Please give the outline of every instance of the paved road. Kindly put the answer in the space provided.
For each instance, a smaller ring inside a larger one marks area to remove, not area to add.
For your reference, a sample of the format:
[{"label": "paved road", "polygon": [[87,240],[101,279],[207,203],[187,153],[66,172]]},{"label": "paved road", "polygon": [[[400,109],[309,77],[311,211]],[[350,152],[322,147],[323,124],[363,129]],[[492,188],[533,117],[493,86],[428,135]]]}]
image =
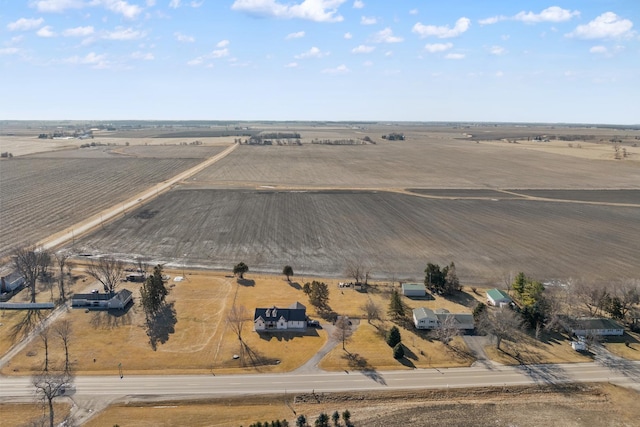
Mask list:
[{"label": "paved road", "polygon": [[[497,366],[490,369],[480,366],[465,368],[404,370],[400,371],[334,372],[324,372],[312,374],[263,374],[241,375],[204,375],[130,376],[125,373],[122,379],[118,376],[84,376],[76,378],[76,396],[83,398],[98,396],[111,399],[126,398],[169,399],[188,396],[193,397],[211,397],[235,395],[314,392],[333,392],[375,390],[453,388],[489,386],[505,386],[529,384],[560,384],[574,382],[610,382],[623,385],[640,385],[640,363],[617,359],[601,362],[572,364],[511,366]],[[0,381],[0,402],[12,400],[27,400],[33,398],[33,390],[28,377],[2,377]]]}]

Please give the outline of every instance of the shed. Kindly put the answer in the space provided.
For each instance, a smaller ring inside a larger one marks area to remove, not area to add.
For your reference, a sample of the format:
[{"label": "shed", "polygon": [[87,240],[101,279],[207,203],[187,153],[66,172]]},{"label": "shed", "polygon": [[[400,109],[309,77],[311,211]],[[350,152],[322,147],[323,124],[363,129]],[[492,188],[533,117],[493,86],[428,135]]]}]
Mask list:
[{"label": "shed", "polygon": [[424,297],[426,294],[426,288],[424,284],[418,283],[402,283],[402,295],[409,297]]},{"label": "shed", "polygon": [[490,305],[499,307],[505,305],[512,303],[511,297],[503,291],[496,288],[488,290],[486,293],[487,297],[487,304]]}]

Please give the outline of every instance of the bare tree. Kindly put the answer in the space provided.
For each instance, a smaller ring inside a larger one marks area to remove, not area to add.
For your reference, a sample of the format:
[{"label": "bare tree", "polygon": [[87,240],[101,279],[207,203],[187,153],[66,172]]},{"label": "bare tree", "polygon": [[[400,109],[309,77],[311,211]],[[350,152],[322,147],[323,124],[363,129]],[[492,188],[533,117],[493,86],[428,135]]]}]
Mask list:
[{"label": "bare tree", "polygon": [[361,262],[349,260],[345,269],[345,275],[350,278],[354,279],[355,283],[367,283],[370,273],[370,268],[366,266]]},{"label": "bare tree", "polygon": [[604,284],[599,284],[594,282],[590,282],[578,279],[575,279],[570,282],[570,291],[575,297],[588,311],[590,316],[598,316],[602,313],[609,291],[608,286]]},{"label": "bare tree", "polygon": [[242,332],[244,323],[248,320],[248,314],[246,309],[244,306],[240,306],[234,305],[230,310],[227,316],[227,322],[240,341],[242,341]]},{"label": "bare tree", "polygon": [[507,339],[515,342],[521,330],[522,330],[523,320],[520,315],[509,308],[502,308],[493,310],[482,315],[478,327],[495,338],[496,342],[496,348],[499,349],[503,340]]},{"label": "bare tree", "polygon": [[42,345],[44,349],[44,363],[43,372],[49,372],[49,328],[45,327],[40,331],[38,335],[41,341],[42,341]]},{"label": "bare tree", "polygon": [[113,294],[124,272],[124,263],[111,257],[104,257],[106,258],[101,258],[95,263],[90,264],[86,270],[89,275],[100,282],[103,286],[105,292]]},{"label": "bare tree", "polygon": [[26,247],[24,248],[17,248],[13,250],[13,264],[15,269],[23,276],[26,285],[30,290],[30,295],[31,303],[36,303],[36,283],[39,277],[41,277],[48,267],[44,267],[44,265],[50,263],[50,255],[45,250],[38,250],[34,247]]},{"label": "bare tree", "polygon": [[342,342],[342,346],[343,350],[346,350],[345,343],[349,340],[353,333],[351,320],[346,316],[338,316],[334,326],[336,326],[332,334],[333,338]]},{"label": "bare tree", "polygon": [[440,341],[444,344],[448,346],[454,337],[458,336],[461,332],[455,325],[455,319],[453,315],[448,315],[442,323],[436,328],[432,330],[431,335],[436,339]]},{"label": "bare tree", "polygon": [[71,369],[69,357],[69,345],[72,333],[72,328],[70,320],[63,320],[57,324],[55,328],[55,332],[61,341],[63,345],[65,355],[64,370],[65,373],[69,374],[71,373]]},{"label": "bare tree", "polygon": [[65,302],[66,298],[64,286],[64,268],[68,258],[72,255],[68,252],[64,251],[61,251],[54,254],[59,271],[58,283],[59,289],[59,297],[61,302]]},{"label": "bare tree", "polygon": [[611,294],[620,302],[620,312],[624,320],[628,314],[636,305],[640,304],[640,281],[631,279],[627,279],[612,283]]},{"label": "bare tree", "polygon": [[370,299],[361,307],[367,316],[367,320],[370,325],[373,320],[379,320],[381,315],[381,308],[373,300]]},{"label": "bare tree", "polygon": [[53,401],[57,397],[65,394],[66,390],[72,385],[73,377],[65,373],[58,373],[44,372],[38,375],[37,375],[32,378],[32,383],[35,388],[36,395],[48,404],[49,414],[49,423],[50,427],[54,427],[54,419],[55,417]]}]

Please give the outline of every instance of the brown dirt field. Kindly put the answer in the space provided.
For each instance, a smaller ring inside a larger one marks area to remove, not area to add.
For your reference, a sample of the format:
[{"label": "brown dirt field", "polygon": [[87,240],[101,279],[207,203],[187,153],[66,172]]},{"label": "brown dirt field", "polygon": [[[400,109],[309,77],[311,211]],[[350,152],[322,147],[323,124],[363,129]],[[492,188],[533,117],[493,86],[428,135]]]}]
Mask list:
[{"label": "brown dirt field", "polygon": [[76,242],[79,251],[91,253],[143,254],[176,267],[184,262],[205,268],[227,269],[242,259],[255,271],[278,273],[286,263],[302,274],[341,277],[348,260],[366,260],[375,278],[384,279],[394,275],[404,280],[422,280],[427,261],[443,264],[455,261],[460,279],[470,283],[496,283],[506,271],[523,271],[539,280],[575,277],[612,278],[624,272],[625,276],[640,276],[640,233],[637,229],[640,207],[599,205],[518,199],[493,200],[489,199],[435,199],[406,194],[370,191],[195,190],[186,188],[167,192],[143,207],[155,213],[153,217],[141,219],[135,211]]},{"label": "brown dirt field", "polygon": [[263,185],[304,188],[476,188],[571,188],[578,189],[601,188],[637,188],[640,181],[640,171],[636,161],[596,161],[541,151],[521,149],[515,144],[493,144],[454,139],[450,134],[448,138],[437,138],[426,134],[407,141],[382,142],[375,145],[341,146],[309,145],[297,146],[243,146],[213,167],[203,171],[194,177],[196,183],[228,188],[254,187]]},{"label": "brown dirt field", "polygon": [[[311,425],[322,411],[330,415],[335,411],[343,412],[347,408],[351,413],[351,419],[355,426],[394,426],[421,427],[427,425],[468,426],[564,426],[575,427],[634,426],[640,416],[640,408],[636,403],[639,393],[612,385],[585,385],[556,388],[538,386],[458,390],[373,392],[361,393],[310,395],[296,396],[297,403],[291,405],[297,414],[305,414]],[[285,418],[294,426],[296,415],[284,403],[284,396],[247,397],[209,401],[133,402],[113,405],[86,423],[88,427],[111,426],[115,423],[134,427],[186,425],[193,426],[236,426]]]}]

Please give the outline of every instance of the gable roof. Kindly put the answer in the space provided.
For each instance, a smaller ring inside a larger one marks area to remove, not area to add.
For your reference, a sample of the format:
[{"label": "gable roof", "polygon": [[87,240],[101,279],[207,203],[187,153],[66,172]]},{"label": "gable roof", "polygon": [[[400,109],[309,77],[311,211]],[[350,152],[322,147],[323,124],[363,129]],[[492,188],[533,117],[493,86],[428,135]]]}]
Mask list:
[{"label": "gable roof", "polygon": [[492,289],[491,289],[486,292],[488,297],[495,301],[503,299],[507,299],[511,302],[511,297],[503,291],[496,288]]},{"label": "gable roof", "polygon": [[424,307],[420,307],[413,310],[414,317],[419,321],[419,320],[426,319],[437,320],[437,317],[433,310]]},{"label": "gable roof", "polygon": [[424,284],[418,283],[403,283],[402,286],[402,290],[421,290],[426,292],[426,288]]},{"label": "gable roof", "polygon": [[620,325],[611,319],[605,318],[597,318],[593,317],[591,318],[578,318],[574,320],[572,325],[574,330],[618,330],[625,329]]},{"label": "gable roof", "polygon": [[306,307],[299,303],[295,303],[294,306],[300,306],[303,308],[279,308],[275,306],[268,308],[256,308],[254,315],[254,323],[259,317],[266,321],[277,321],[281,318],[283,318],[287,321],[305,321],[307,317],[306,314]]}]

